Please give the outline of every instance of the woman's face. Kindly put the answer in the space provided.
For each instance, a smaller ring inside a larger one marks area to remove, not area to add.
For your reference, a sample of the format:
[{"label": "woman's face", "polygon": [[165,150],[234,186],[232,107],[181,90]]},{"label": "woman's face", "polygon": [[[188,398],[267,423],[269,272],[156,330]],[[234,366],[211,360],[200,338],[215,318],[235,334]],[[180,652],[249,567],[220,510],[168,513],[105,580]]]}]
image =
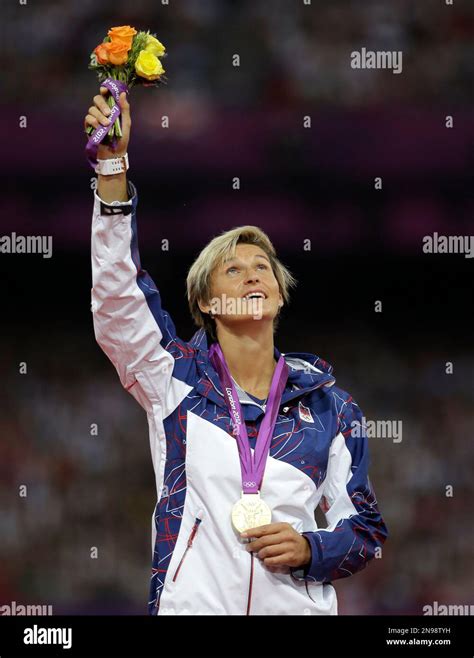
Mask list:
[{"label": "woman's face", "polygon": [[247,244],[237,244],[235,256],[228,259],[214,270],[211,280],[211,301],[200,309],[206,312],[212,311],[217,322],[228,324],[251,320],[273,320],[283,302],[278,283],[273,271],[269,258],[261,248],[255,245]]}]

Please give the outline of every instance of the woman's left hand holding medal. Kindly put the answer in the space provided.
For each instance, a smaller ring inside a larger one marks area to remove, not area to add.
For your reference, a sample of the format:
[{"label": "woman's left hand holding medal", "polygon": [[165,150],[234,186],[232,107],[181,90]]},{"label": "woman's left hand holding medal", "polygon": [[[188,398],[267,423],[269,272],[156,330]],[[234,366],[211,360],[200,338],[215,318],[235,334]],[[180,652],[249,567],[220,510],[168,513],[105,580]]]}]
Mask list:
[{"label": "woman's left hand holding medal", "polygon": [[274,523],[249,529],[245,533],[241,533],[241,538],[255,538],[246,544],[246,551],[256,552],[258,557],[270,571],[281,573],[287,573],[290,567],[294,568],[306,566],[311,560],[311,548],[307,539],[299,533],[288,523]]}]

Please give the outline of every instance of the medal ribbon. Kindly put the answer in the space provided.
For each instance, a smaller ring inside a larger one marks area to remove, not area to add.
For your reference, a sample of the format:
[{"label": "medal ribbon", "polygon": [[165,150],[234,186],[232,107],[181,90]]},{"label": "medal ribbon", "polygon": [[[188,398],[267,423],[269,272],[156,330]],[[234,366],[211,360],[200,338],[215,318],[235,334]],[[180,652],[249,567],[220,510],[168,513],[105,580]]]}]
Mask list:
[{"label": "medal ribbon", "polygon": [[[118,80],[111,78],[107,78],[99,85],[107,88],[111,93],[116,103],[111,109],[109,117],[111,123],[107,126],[99,125],[90,136],[85,148],[90,166],[95,169],[97,162],[97,153],[99,144],[103,141],[118,117],[120,116],[121,112],[119,101],[120,93],[129,91],[126,84]],[[117,140],[115,135],[111,140],[110,147],[114,150],[116,146]]]},{"label": "medal ribbon", "polygon": [[261,423],[257,438],[253,458],[251,451],[247,432],[237,392],[233,382],[221,348],[217,342],[210,346],[209,355],[210,360],[218,374],[223,390],[224,397],[233,422],[234,432],[238,447],[241,468],[243,493],[258,493],[261,485],[275,425],[282,395],[288,378],[288,367],[282,355],[278,360],[272,380],[264,417]]}]

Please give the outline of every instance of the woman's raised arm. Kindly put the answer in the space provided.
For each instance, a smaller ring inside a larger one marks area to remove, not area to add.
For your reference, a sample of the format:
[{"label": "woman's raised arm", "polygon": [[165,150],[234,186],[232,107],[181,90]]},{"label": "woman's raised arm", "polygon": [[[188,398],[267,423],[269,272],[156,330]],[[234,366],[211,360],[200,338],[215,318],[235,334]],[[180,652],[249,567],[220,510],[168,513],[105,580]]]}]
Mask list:
[{"label": "woman's raised arm", "polygon": [[[187,367],[183,367],[182,353],[190,354],[190,348],[177,337],[174,325],[168,313],[162,309],[160,295],[156,286],[146,271],[142,269],[138,248],[136,213],[138,200],[136,188],[124,174],[109,176],[99,176],[99,185],[95,193],[92,226],[92,309],[96,339],[116,368],[122,384],[148,412],[152,406],[160,408],[164,418],[175,408],[191,388],[186,382],[191,364],[189,359]],[[130,110],[124,94],[121,101],[124,114],[123,135],[115,151],[99,146],[98,158],[115,157],[126,152],[130,133]],[[97,95],[85,119],[85,125],[99,125],[105,121],[105,98]],[[174,366],[179,358],[179,367]]]}]

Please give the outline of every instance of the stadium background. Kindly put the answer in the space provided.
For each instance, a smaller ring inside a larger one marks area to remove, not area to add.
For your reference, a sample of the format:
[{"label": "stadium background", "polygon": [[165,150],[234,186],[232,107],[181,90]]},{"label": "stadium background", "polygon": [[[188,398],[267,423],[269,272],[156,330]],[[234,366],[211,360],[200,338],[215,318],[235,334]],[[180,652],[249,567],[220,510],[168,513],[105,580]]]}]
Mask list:
[{"label": "stadium background", "polygon": [[[94,342],[90,309],[90,269],[91,171],[84,156],[83,118],[97,89],[95,74],[87,69],[89,53],[112,25],[129,24],[156,32],[168,48],[166,88],[132,90],[131,178],[139,190],[138,220],[142,262],[157,282],[182,338],[193,334],[184,294],[185,272],[198,252],[214,234],[241,223],[254,223],[266,230],[299,282],[276,338],[281,350],[314,352],[334,365],[338,385],[352,393],[368,419],[402,420],[403,441],[371,437],[371,477],[390,535],[382,557],[356,576],[336,582],[341,614],[421,614],[424,604],[472,603],[473,555],[472,493],[473,447],[472,261],[461,255],[424,255],[421,241],[426,234],[466,235],[473,234],[472,159],[472,90],[474,6],[461,0],[448,7],[443,0],[314,1],[308,6],[296,0],[172,0],[168,6],[149,0],[82,0],[3,5],[2,175],[0,234],[53,235],[53,257],[1,254],[1,368],[4,387],[0,420],[0,603],[52,604],[54,613],[145,614],[150,564],[150,520],[156,498],[145,413],[121,387],[113,367]],[[361,48],[403,51],[403,72],[350,69],[350,52]],[[28,129],[19,129],[19,115],[27,115]],[[374,190],[374,177],[383,177],[383,190]],[[232,177],[240,176],[241,190],[232,190]],[[170,117],[170,128],[160,128],[162,114]],[[21,484],[28,485],[27,499],[17,495]],[[99,559],[90,559],[90,547],[99,547]],[[454,117],[454,128],[445,128],[446,114]],[[232,67],[232,54],[240,54],[241,66]],[[312,129],[302,128],[305,115],[311,116]],[[98,423],[99,436],[90,436],[91,423]],[[383,302],[383,313],[374,312],[375,299]],[[311,239],[312,251],[303,251],[303,240]],[[28,374],[19,374],[19,363],[27,362]],[[161,251],[162,239],[169,239],[170,251]],[[445,374],[447,361],[454,363],[453,375]],[[453,485],[454,496],[446,497],[445,486]]]}]

